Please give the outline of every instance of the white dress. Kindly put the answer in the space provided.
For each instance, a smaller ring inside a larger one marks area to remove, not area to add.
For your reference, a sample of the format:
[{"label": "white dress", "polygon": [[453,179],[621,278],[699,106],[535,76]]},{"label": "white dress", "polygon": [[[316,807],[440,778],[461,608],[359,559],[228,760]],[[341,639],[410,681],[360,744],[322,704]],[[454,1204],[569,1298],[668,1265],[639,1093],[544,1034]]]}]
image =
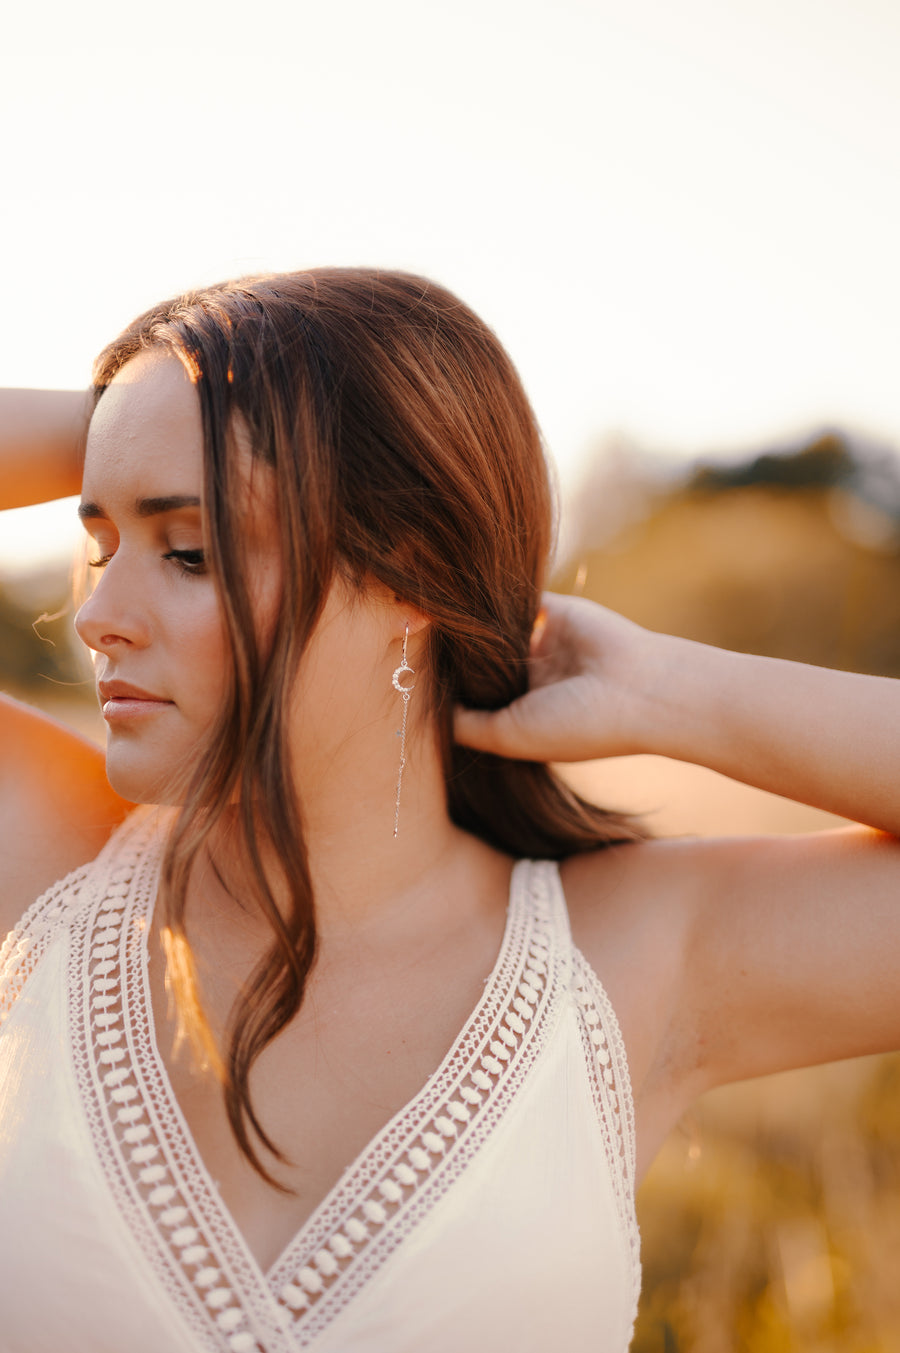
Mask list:
[{"label": "white dress", "polygon": [[516,864],[503,943],[481,999],[439,1068],[351,1164],[267,1274],[261,1271],[238,1232],[198,1154],[156,1049],[147,978],[147,936],[163,841],[155,813],[134,813],[96,860],[59,883],[32,907],[0,951],[0,1344],[1,1353],[290,1353],[310,1347],[317,1353],[548,1353],[624,1353],[630,1341],[639,1287],[638,1237],[633,1204],[633,1113],[624,1049],[615,1017],[598,979],[572,944],[557,867],[544,861]]}]

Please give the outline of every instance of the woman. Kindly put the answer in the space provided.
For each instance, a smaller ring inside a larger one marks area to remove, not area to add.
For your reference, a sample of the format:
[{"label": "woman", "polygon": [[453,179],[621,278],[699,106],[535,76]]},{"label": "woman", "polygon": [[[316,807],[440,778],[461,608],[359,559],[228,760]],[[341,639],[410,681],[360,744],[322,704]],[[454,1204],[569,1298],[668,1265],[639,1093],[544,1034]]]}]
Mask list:
[{"label": "woman", "polygon": [[[900,1017],[892,981],[899,944],[896,765],[900,704],[895,683],[725,653],[642,630],[580,600],[539,596],[549,543],[549,495],[536,424],[506,354],[474,315],[440,287],[402,274],[327,270],[231,283],[179,298],[142,316],[97,361],[81,494],[96,581],[75,622],[94,657],[107,734],[108,789],[92,748],[11,702],[4,703],[4,928],[13,928],[0,973],[0,1231],[4,1349],[179,1350],[625,1349],[639,1286],[633,1184],[686,1104],[726,1080],[897,1046]],[[646,842],[630,822],[581,803],[544,763],[650,751],[698,763],[869,825],[806,839]],[[62,494],[76,481],[77,398],[10,397],[10,504],[33,495],[23,453]]]}]

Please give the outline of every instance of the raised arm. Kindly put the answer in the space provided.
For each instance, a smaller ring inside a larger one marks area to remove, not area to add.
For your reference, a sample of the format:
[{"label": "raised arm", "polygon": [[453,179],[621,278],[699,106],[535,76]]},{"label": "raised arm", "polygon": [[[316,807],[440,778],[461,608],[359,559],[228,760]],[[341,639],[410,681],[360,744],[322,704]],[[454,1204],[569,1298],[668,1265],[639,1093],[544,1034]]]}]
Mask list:
[{"label": "raised arm", "polygon": [[[32,900],[58,877],[94,856],[128,806],[113,793],[105,777],[103,752],[62,725],[0,693],[0,933],[5,934]],[[84,392],[5,390],[0,391],[0,508],[18,507],[76,493],[80,490],[82,449],[89,405]]]},{"label": "raised arm", "polygon": [[693,1095],[717,1083],[900,1045],[900,683],[738,654],[647,632],[582,599],[547,598],[546,625],[535,641],[533,689],[496,716],[459,712],[459,739],[507,755],[559,761],[651,752],[704,765],[728,776],[864,823],[866,827],[795,837],[659,842],[571,861],[565,875],[577,936],[624,1014],[639,1104],[650,1118],[671,1119]]},{"label": "raised arm", "polygon": [[889,832],[900,834],[900,682],[736,653],[646,630],[585,599],[549,595],[533,643],[531,693],[496,714],[459,710],[456,727],[458,740],[512,757],[564,762],[649,752],[699,764],[746,783]]},{"label": "raised arm", "polygon": [[51,391],[24,389],[0,389],[0,509],[25,506],[75,494],[80,490],[84,440],[90,407],[88,395],[83,391]]}]

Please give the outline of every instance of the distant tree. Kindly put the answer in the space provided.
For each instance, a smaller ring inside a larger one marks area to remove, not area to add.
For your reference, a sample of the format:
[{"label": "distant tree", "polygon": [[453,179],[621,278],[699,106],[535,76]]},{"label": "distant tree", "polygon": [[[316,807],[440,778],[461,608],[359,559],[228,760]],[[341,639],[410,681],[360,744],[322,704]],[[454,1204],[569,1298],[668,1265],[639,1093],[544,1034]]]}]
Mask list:
[{"label": "distant tree", "polygon": [[699,464],[688,482],[686,488],[711,492],[761,485],[800,489],[841,486],[849,483],[858,473],[858,457],[847,438],[842,433],[830,432],[819,436],[797,450],[783,452],[769,451],[761,453],[736,465]]}]

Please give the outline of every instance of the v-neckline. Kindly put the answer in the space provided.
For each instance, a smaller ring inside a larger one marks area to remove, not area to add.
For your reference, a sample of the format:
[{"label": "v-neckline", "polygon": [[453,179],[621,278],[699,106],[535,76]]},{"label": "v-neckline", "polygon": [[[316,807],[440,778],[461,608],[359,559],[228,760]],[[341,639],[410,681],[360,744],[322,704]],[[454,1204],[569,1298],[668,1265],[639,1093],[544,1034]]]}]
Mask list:
[{"label": "v-neckline", "polygon": [[[349,1297],[383,1262],[423,1212],[423,1194],[436,1200],[438,1176],[458,1174],[490,1130],[485,1105],[503,1103],[511,1096],[510,1066],[524,1059],[544,1022],[549,1001],[556,900],[550,866],[519,861],[513,868],[503,937],[484,990],[436,1070],[358,1153],[264,1272],[211,1178],[179,1104],[156,1040],[149,984],[148,945],[164,838],[149,815],[125,836],[130,849],[118,855],[85,928],[80,1050],[88,1064],[108,1177],[145,1252],[190,1294],[191,1324],[208,1335],[205,1346],[247,1353],[261,1346],[254,1331],[264,1329],[266,1353],[307,1345],[326,1326]],[[349,1272],[359,1273],[355,1284],[343,1282]],[[211,1321],[219,1341],[208,1342]]]},{"label": "v-neckline", "polygon": [[[140,993],[133,992],[127,977],[123,992],[126,1003],[131,995],[131,1010],[135,1009],[134,995],[138,997],[137,1007],[149,1030],[149,1051],[153,1075],[169,1113],[177,1125],[178,1144],[203,1182],[203,1208],[220,1212],[222,1223],[239,1239],[259,1277],[275,1292],[278,1273],[296,1266],[297,1252],[309,1253],[307,1236],[316,1232],[323,1214],[332,1210],[342,1193],[357,1194],[370,1183],[379,1144],[401,1121],[417,1114],[420,1106],[441,1098],[456,1053],[484,1009],[489,1006],[511,942],[512,923],[522,890],[516,886],[515,871],[522,872],[525,862],[515,864],[511,873],[503,930],[497,954],[481,993],[435,1071],[431,1072],[416,1092],[365,1143],[267,1267],[260,1264],[212,1176],[184,1114],[156,1036],[149,978],[149,945],[157,899],[155,890],[143,914],[135,918],[141,930],[141,962],[137,976],[142,984]],[[354,1190],[346,1181],[359,1179],[359,1186]]]}]

